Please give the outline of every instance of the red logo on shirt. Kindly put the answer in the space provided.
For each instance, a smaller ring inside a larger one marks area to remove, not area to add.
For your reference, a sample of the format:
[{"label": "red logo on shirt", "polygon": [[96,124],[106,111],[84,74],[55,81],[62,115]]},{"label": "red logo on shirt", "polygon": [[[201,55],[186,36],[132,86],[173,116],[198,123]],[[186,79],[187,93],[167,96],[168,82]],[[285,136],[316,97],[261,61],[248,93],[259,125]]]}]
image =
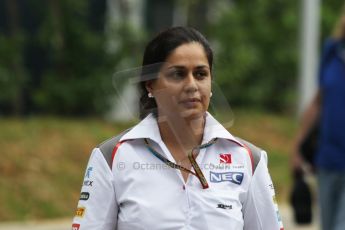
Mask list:
[{"label": "red logo on shirt", "polygon": [[80,224],[73,224],[72,226],[72,230],[79,230],[80,226]]},{"label": "red logo on shirt", "polygon": [[231,154],[221,154],[219,155],[220,157],[220,163],[224,163],[229,164],[231,163]]}]

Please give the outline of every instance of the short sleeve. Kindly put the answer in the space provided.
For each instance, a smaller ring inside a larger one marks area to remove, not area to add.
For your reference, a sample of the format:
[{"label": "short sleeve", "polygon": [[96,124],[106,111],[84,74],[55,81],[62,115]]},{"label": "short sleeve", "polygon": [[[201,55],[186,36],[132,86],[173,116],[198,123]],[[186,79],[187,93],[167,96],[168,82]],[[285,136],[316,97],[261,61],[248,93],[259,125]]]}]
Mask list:
[{"label": "short sleeve", "polygon": [[80,198],[74,219],[73,218],[72,230],[116,230],[118,206],[116,200],[115,191],[112,173],[99,148],[95,148],[92,153],[87,166],[81,190]]},{"label": "short sleeve", "polygon": [[262,151],[261,157],[253,176],[252,180],[250,184],[246,200],[243,206],[244,230],[283,230],[283,226],[281,218],[279,212],[275,197],[274,187],[270,176],[268,171],[267,164],[267,156],[266,152]]}]

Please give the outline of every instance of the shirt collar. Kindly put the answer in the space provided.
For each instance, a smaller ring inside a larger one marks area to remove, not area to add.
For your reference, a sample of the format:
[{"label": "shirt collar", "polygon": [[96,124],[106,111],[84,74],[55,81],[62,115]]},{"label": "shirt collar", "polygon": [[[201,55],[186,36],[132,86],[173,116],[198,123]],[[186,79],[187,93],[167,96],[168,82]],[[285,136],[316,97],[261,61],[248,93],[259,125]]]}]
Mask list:
[{"label": "shirt collar", "polygon": [[206,123],[205,123],[203,139],[202,143],[206,143],[215,138],[229,140],[235,142],[241,146],[243,146],[243,144],[238,141],[227,129],[214,118],[211,114],[207,112],[206,115]]},{"label": "shirt collar", "polygon": [[127,133],[119,140],[121,141],[135,139],[149,138],[150,139],[158,143],[162,142],[159,129],[156,119],[152,113],[151,113],[148,115],[136,125]]},{"label": "shirt collar", "polygon": [[[135,126],[119,140],[121,141],[134,139],[149,138],[159,144],[162,140],[160,134],[159,128],[155,116],[151,113]],[[241,143],[221,125],[210,113],[206,112],[206,120],[205,124],[202,144],[206,143],[215,138],[224,139],[230,140],[237,143],[242,146],[244,145]]]}]

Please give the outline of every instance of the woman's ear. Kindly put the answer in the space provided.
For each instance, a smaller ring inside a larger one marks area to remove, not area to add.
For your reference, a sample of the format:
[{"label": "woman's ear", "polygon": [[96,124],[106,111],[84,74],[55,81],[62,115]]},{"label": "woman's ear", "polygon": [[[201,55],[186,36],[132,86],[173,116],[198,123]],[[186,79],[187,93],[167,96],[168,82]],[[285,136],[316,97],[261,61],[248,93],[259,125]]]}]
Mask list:
[{"label": "woman's ear", "polygon": [[148,92],[148,93],[152,93],[153,89],[152,84],[153,86],[153,81],[146,81],[145,83],[145,87]]}]

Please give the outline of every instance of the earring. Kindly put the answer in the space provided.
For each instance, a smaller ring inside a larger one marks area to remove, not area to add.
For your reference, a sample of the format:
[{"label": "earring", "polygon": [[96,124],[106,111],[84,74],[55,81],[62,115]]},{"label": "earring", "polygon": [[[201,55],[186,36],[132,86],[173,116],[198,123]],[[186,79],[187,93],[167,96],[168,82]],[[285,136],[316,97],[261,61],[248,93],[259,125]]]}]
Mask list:
[{"label": "earring", "polygon": [[211,91],[210,93],[210,97],[212,97],[213,93]]},{"label": "earring", "polygon": [[150,91],[148,94],[149,99],[150,98],[153,98],[154,97]]}]

